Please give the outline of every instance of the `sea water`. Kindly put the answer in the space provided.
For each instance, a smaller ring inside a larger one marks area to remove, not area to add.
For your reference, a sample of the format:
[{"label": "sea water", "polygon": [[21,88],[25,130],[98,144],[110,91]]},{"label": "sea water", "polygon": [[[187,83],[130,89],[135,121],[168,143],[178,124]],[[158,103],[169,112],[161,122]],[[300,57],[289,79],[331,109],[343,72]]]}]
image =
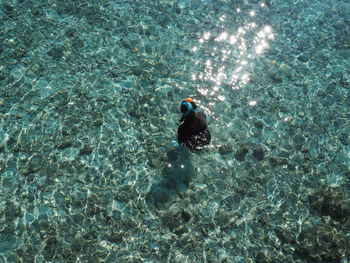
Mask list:
[{"label": "sea water", "polygon": [[[350,62],[350,2],[345,0],[289,1],[276,0],[256,1],[203,0],[181,1],[153,0],[118,1],[114,0],[40,1],[1,1],[0,10],[0,241],[0,262],[312,262],[348,262],[350,231],[350,136],[349,116]],[[206,114],[212,138],[211,145],[197,153],[172,146],[180,116],[179,103],[184,97],[192,97],[198,105],[198,110]]]}]

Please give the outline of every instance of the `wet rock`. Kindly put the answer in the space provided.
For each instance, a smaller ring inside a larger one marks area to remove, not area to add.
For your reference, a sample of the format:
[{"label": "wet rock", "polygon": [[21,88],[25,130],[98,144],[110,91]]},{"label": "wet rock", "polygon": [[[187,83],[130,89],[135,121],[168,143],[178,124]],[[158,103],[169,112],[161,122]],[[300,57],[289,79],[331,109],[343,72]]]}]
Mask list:
[{"label": "wet rock", "polygon": [[348,134],[344,133],[343,133],[339,135],[338,138],[341,143],[346,146],[350,144],[350,138]]},{"label": "wet rock", "polygon": [[309,196],[309,200],[310,206],[314,209],[319,213],[323,215],[327,215],[331,216],[335,220],[341,222],[345,222],[350,215],[350,200],[346,197],[345,190],[340,187],[334,187],[324,186],[322,190],[315,193]]},{"label": "wet rock", "polygon": [[260,250],[262,251],[259,251],[257,255],[255,261],[256,259],[256,263],[269,263],[273,262],[273,255],[270,251],[264,250]]},{"label": "wet rock", "polygon": [[12,51],[10,55],[12,58],[19,59],[27,56],[27,53],[25,49],[21,47],[16,48],[13,52]]},{"label": "wet rock", "polygon": [[60,91],[52,97],[53,102],[56,109],[60,109],[65,106],[65,105],[69,103],[70,99],[68,92],[64,91]]},{"label": "wet rock", "polygon": [[28,175],[36,172],[40,170],[43,164],[43,160],[39,155],[35,155],[30,158],[27,164],[22,171],[21,171],[23,175]]},{"label": "wet rock", "polygon": [[263,129],[264,127],[264,122],[260,120],[259,120],[255,122],[254,121],[254,126],[259,129]]},{"label": "wet rock", "polygon": [[244,161],[245,157],[247,154],[249,150],[248,146],[245,144],[241,144],[237,150],[235,154],[235,159],[239,161]]},{"label": "wet rock", "polygon": [[233,149],[231,145],[229,144],[223,144],[225,145],[221,145],[219,148],[219,152],[222,156],[223,155],[233,152]]},{"label": "wet rock", "polygon": [[171,231],[180,235],[186,232],[187,232],[186,224],[190,221],[192,215],[188,212],[183,210],[174,213],[170,213],[165,215],[162,219],[162,224],[171,230]]},{"label": "wet rock", "polygon": [[[0,160],[0,172],[3,172],[5,169],[5,164],[4,160]],[[1,154],[1,149],[0,152]]]},{"label": "wet rock", "polygon": [[62,58],[64,54],[64,49],[61,47],[54,47],[48,51],[47,54],[53,58],[54,59],[58,60]]},{"label": "wet rock", "polygon": [[12,6],[8,4],[3,4],[2,7],[3,12],[7,15],[11,17],[13,16],[15,12],[15,8]]},{"label": "wet rock", "polygon": [[16,204],[11,201],[7,201],[5,205],[5,211],[6,220],[7,222],[12,221],[16,218],[20,216],[21,214],[21,209]]},{"label": "wet rock", "polygon": [[77,30],[73,28],[68,28],[65,33],[66,36],[69,37],[75,37],[77,33]]},{"label": "wet rock", "polygon": [[43,250],[44,257],[46,261],[52,261],[53,259],[58,246],[57,247],[58,243],[59,243],[57,237],[53,235],[49,235],[47,238],[45,247],[44,248],[44,252]]},{"label": "wet rock", "polygon": [[306,139],[303,134],[299,134],[299,133],[295,135],[294,135],[292,139],[295,145],[299,148],[305,143]]},{"label": "wet rock", "polygon": [[182,212],[181,210],[181,217],[183,222],[186,223],[191,219],[191,214],[183,210]]},{"label": "wet rock", "polygon": [[252,155],[254,159],[259,160],[257,161],[262,161],[264,158],[264,151],[262,147],[258,146],[257,146],[255,147],[254,147]]},{"label": "wet rock", "polygon": [[82,250],[86,247],[88,246],[88,244],[86,240],[82,238],[76,238],[73,242],[71,246],[72,251],[78,252]]},{"label": "wet rock", "polygon": [[71,147],[74,145],[72,141],[68,140],[64,140],[64,141],[57,145],[57,149],[63,150],[64,149]]},{"label": "wet rock", "polygon": [[311,57],[311,54],[305,53],[302,54],[297,57],[297,61],[298,60],[305,63],[309,61]]},{"label": "wet rock", "polygon": [[273,72],[269,74],[269,76],[274,83],[281,83],[283,82],[283,78],[280,73],[276,72]]},{"label": "wet rock", "polygon": [[335,261],[340,262],[340,260],[349,257],[350,253],[350,247],[349,242],[346,237],[341,234],[334,228],[330,226],[322,224],[319,224],[312,227],[303,229],[299,237],[299,242],[296,251],[302,258],[308,258],[316,261],[317,262],[324,262]]},{"label": "wet rock", "polygon": [[288,164],[288,160],[286,158],[280,157],[273,157],[269,158],[269,160],[270,164],[274,167],[282,165],[286,165]]},{"label": "wet rock", "polygon": [[107,240],[113,243],[119,243],[123,241],[123,236],[124,238],[125,234],[124,232],[115,232],[106,236]]},{"label": "wet rock", "polygon": [[93,121],[93,125],[95,126],[99,126],[103,125],[103,120],[101,119],[96,119]]},{"label": "wet rock", "polygon": [[88,155],[92,153],[93,149],[90,145],[84,145],[80,150],[79,154],[82,155]]},{"label": "wet rock", "polygon": [[282,227],[276,227],[274,230],[274,231],[276,235],[283,243],[294,244],[296,239],[295,234],[291,231],[287,229],[283,229]]}]

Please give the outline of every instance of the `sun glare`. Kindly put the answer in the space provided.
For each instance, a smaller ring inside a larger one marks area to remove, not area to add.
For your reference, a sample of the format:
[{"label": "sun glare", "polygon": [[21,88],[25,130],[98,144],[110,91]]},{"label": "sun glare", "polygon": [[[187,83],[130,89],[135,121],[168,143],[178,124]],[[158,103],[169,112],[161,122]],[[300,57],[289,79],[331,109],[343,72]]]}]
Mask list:
[{"label": "sun glare", "polygon": [[[237,26],[232,22],[232,28],[226,25],[230,16],[222,15],[218,17],[218,21],[217,28],[222,28],[216,32],[205,32],[199,37],[198,44],[191,49],[195,53],[204,52],[206,59],[201,61],[196,61],[196,65],[202,65],[203,69],[200,73],[192,74],[192,80],[197,80],[211,82],[213,86],[199,89],[199,92],[204,95],[215,95],[217,100],[222,101],[226,99],[225,95],[221,94],[223,90],[222,85],[225,84],[225,87],[230,87],[235,90],[241,89],[248,84],[251,78],[251,74],[254,61],[266,51],[270,47],[270,43],[274,38],[273,28],[266,24],[261,26],[261,24],[250,20],[254,19],[258,19],[257,11],[253,10],[247,11],[237,8],[235,12],[241,13],[249,17],[249,22]],[[257,101],[253,100],[248,103],[251,106],[257,106]],[[266,3],[261,3],[260,8],[266,7]]]}]

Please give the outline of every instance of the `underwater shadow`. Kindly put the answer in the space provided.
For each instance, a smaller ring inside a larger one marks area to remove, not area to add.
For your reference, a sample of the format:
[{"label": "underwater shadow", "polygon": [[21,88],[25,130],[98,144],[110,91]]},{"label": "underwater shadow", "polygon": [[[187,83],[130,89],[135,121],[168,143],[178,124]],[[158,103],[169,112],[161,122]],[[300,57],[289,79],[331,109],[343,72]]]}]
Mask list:
[{"label": "underwater shadow", "polygon": [[195,177],[195,171],[189,157],[190,153],[188,149],[184,147],[180,147],[175,149],[168,151],[167,154],[167,162],[166,166],[163,170],[163,178],[161,182],[152,186],[150,192],[147,194],[146,199],[147,202],[153,205],[157,208],[161,208],[174,197],[182,192],[185,192],[188,188],[190,181]]}]

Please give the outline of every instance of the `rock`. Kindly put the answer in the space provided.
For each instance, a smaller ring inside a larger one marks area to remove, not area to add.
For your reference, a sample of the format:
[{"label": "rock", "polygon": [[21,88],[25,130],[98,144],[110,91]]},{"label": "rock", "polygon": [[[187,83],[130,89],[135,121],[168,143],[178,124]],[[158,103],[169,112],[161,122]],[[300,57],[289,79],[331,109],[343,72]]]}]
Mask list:
[{"label": "rock", "polygon": [[180,211],[166,214],[162,219],[162,224],[171,230],[171,231],[180,235],[186,232],[187,232],[186,224],[190,221],[191,217],[192,217],[190,213],[184,210]]},{"label": "rock", "polygon": [[3,172],[5,169],[5,164],[4,160],[0,160],[0,172]]},{"label": "rock", "polygon": [[186,223],[191,219],[191,214],[183,210],[182,212],[181,210],[181,217],[183,222]]},{"label": "rock", "polygon": [[93,149],[92,147],[88,145],[84,145],[80,150],[79,154],[82,155],[88,155],[92,153]]},{"label": "rock", "polygon": [[254,121],[254,126],[259,129],[263,129],[264,127],[264,122],[260,120],[259,120],[255,122]]},{"label": "rock", "polygon": [[53,102],[54,100],[54,105],[56,109],[62,109],[65,105],[69,103],[70,100],[69,93],[65,91],[60,91],[52,97]]},{"label": "rock", "polygon": [[65,140],[57,146],[57,150],[58,149],[62,150],[73,146],[74,145],[72,141],[66,140]]},{"label": "rock", "polygon": [[259,160],[257,161],[262,161],[264,158],[264,151],[262,147],[258,146],[256,147],[254,147],[252,155],[254,159]]},{"label": "rock", "polygon": [[325,186],[319,191],[309,196],[309,200],[310,206],[314,209],[319,213],[323,215],[327,215],[331,216],[335,220],[341,222],[345,222],[350,215],[350,202],[348,198],[346,198],[345,194],[346,190],[339,187],[335,187]]},{"label": "rock", "polygon": [[271,252],[266,250],[262,250],[260,251],[259,251],[257,255],[255,261],[256,259],[256,263],[269,263],[273,261],[273,256]]},{"label": "rock", "polygon": [[339,141],[344,145],[346,146],[350,144],[350,139],[349,135],[345,133],[341,133],[338,137]]},{"label": "rock", "polygon": [[299,237],[299,242],[296,251],[302,258],[308,258],[316,261],[317,262],[328,262],[332,261],[340,262],[341,259],[348,258],[350,254],[350,248],[349,241],[334,228],[330,226],[322,224],[318,224],[308,228],[303,229]]},{"label": "rock", "polygon": [[269,76],[274,83],[282,83],[283,81],[283,77],[279,74],[281,73],[275,72],[273,72],[269,74]]},{"label": "rock", "polygon": [[235,154],[235,159],[239,161],[244,161],[245,157],[249,150],[247,145],[245,144],[241,144],[237,150]]},{"label": "rock", "polygon": [[220,146],[219,148],[219,152],[222,156],[223,155],[233,152],[233,149],[231,145],[229,144],[224,144]]},{"label": "rock", "polygon": [[94,126],[99,126],[103,125],[103,120],[101,119],[95,119],[93,122]]},{"label": "rock", "polygon": [[286,165],[288,164],[288,160],[286,158],[278,157],[272,157],[268,159],[270,160],[269,161],[270,163],[273,167],[281,165]]},{"label": "rock", "polygon": [[3,10],[6,15],[12,16],[12,15],[15,11],[14,7],[8,4],[3,4],[2,7]]},{"label": "rock", "polygon": [[44,257],[47,262],[50,261],[52,261],[55,255],[56,249],[57,251],[58,245],[59,243],[57,237],[53,235],[48,235],[46,239],[46,244],[43,251]]},{"label": "rock", "polygon": [[292,139],[295,145],[300,147],[301,146],[305,143],[306,139],[303,134],[297,134],[295,135],[294,135]]},{"label": "rock", "polygon": [[123,236],[124,238],[125,234],[124,232],[115,232],[106,236],[107,240],[113,243],[119,243],[123,241]]},{"label": "rock", "polygon": [[283,229],[282,227],[276,227],[274,230],[274,231],[276,235],[283,243],[294,244],[296,239],[295,234],[291,231],[287,229]]},{"label": "rock", "polygon": [[88,242],[84,239],[80,237],[78,238],[76,238],[73,242],[71,246],[72,251],[77,252],[81,251],[82,250],[87,246],[88,246]]},{"label": "rock", "polygon": [[77,34],[77,30],[73,28],[68,28],[65,33],[66,36],[72,38],[70,37],[75,37]]},{"label": "rock", "polygon": [[64,49],[61,47],[54,47],[52,48],[46,53],[54,59],[58,60],[62,58],[64,54]]},{"label": "rock", "polygon": [[8,222],[12,221],[16,218],[20,217],[21,213],[21,211],[20,207],[16,206],[16,204],[11,201],[7,201],[5,204],[5,211],[6,221]]},{"label": "rock", "polygon": [[305,53],[300,55],[297,57],[297,61],[298,60],[305,63],[309,61],[311,57],[311,54]]},{"label": "rock", "polygon": [[34,173],[40,170],[43,164],[43,159],[38,155],[33,155],[29,160],[25,169],[28,170],[28,174],[33,173]]}]

